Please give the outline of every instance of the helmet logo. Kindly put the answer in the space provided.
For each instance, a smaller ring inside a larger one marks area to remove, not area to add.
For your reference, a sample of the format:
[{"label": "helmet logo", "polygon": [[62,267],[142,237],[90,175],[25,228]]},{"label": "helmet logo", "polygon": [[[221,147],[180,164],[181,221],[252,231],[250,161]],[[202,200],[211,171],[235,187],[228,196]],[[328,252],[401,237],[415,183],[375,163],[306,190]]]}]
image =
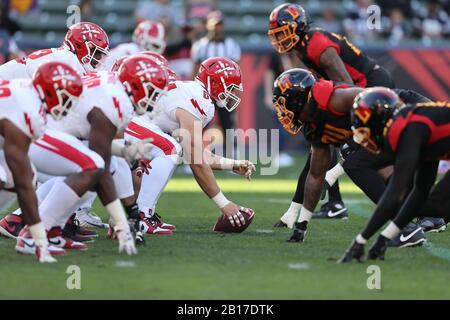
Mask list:
[{"label": "helmet logo", "polygon": [[67,82],[74,81],[75,81],[76,77],[68,72],[60,65],[58,65],[54,73],[54,75],[52,79],[54,82],[59,81],[65,86]]},{"label": "helmet logo", "polygon": [[289,78],[289,77],[285,76],[287,77],[283,77],[278,83],[278,87],[280,88],[282,94],[284,94],[288,89],[292,88],[292,83]]},{"label": "helmet logo", "polygon": [[222,63],[224,62],[219,61],[218,63],[221,69],[219,69],[215,72],[216,74],[223,73],[224,73],[227,78],[228,76],[228,71],[232,71],[235,70],[234,68],[229,66],[224,66],[226,65]]},{"label": "helmet logo", "polygon": [[363,123],[363,124],[367,124],[367,123],[370,118],[372,114],[372,112],[370,109],[366,108],[361,108],[361,107],[356,109],[355,114]]},{"label": "helmet logo", "polygon": [[100,34],[100,31],[93,28],[89,25],[87,25],[87,24],[83,26],[83,31],[81,32],[83,35],[88,34],[89,39],[91,39],[93,38],[93,34]]},{"label": "helmet logo", "polygon": [[147,73],[149,73],[153,74],[158,71],[158,69],[147,64],[143,61],[138,61],[138,67],[136,67],[136,74],[139,76],[141,76]]},{"label": "helmet logo", "polygon": [[300,13],[295,6],[288,6],[286,10],[286,12],[287,12],[291,15],[294,20],[298,18],[300,15]]}]

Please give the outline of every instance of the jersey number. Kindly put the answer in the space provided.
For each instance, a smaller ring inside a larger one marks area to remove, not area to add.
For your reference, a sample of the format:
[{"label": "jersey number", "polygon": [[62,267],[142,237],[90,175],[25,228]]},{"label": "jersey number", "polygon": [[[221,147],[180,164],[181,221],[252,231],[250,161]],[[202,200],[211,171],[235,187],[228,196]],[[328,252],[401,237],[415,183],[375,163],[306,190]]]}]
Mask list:
[{"label": "jersey number", "polygon": [[328,124],[325,124],[324,131],[321,138],[321,142],[325,144],[329,144],[342,143],[351,138],[352,134],[353,134],[352,131],[340,128],[338,128]]},{"label": "jersey number", "polygon": [[7,80],[0,80],[0,98],[7,97],[11,96],[11,91],[9,87],[9,83],[11,83]]}]

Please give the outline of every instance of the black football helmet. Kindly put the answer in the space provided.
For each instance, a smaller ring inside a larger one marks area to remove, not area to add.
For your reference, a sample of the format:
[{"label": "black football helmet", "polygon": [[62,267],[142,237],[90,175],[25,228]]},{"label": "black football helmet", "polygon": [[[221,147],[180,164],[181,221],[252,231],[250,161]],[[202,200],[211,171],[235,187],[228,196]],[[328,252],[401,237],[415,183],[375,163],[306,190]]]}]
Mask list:
[{"label": "black football helmet", "polygon": [[368,152],[376,154],[380,150],[385,127],[388,125],[395,112],[403,103],[397,94],[393,90],[383,87],[374,87],[363,91],[355,98],[351,112],[351,118],[353,133],[353,138],[355,142],[362,145]]},{"label": "black football helmet", "polygon": [[288,132],[294,135],[299,132],[302,124],[299,118],[299,116],[308,100],[311,89],[316,80],[312,73],[304,69],[296,68],[285,71],[277,77],[274,83],[273,94],[273,105],[277,113],[279,121]]},{"label": "black football helmet", "polygon": [[269,28],[268,35],[274,48],[280,53],[283,53],[291,51],[309,30],[309,19],[304,9],[300,5],[289,3],[285,3],[275,8],[271,13],[269,19]]}]

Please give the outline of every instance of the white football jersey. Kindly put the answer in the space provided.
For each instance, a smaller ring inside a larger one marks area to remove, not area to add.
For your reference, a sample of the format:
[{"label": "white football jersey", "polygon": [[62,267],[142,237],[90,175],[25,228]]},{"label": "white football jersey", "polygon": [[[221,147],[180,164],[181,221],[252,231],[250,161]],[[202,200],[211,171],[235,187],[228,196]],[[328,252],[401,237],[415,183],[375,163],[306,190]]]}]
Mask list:
[{"label": "white football jersey", "polygon": [[104,70],[109,71],[116,61],[118,59],[124,56],[128,56],[144,51],[138,45],[133,42],[129,42],[131,43],[124,43],[119,45],[115,48],[110,51],[108,55],[103,62],[101,69]]},{"label": "white football jersey", "polygon": [[0,79],[9,80],[21,78],[31,78],[38,67],[44,63],[52,61],[64,62],[82,75],[85,71],[82,65],[79,61],[76,55],[64,47],[45,49],[36,51],[24,58],[12,60],[0,66]]},{"label": "white football jersey", "polygon": [[[4,80],[0,81],[0,119],[7,119],[11,122],[32,140],[39,139],[43,134],[46,128],[46,116],[40,99],[35,89],[32,84],[30,79],[16,79],[10,81]],[[3,148],[4,142],[4,138],[0,135],[0,147]]]},{"label": "white football jersey", "polygon": [[103,71],[96,73],[90,73],[83,77],[84,88],[83,93],[78,102],[63,119],[57,121],[50,118],[48,124],[49,128],[65,132],[83,140],[88,140],[91,127],[87,117],[91,110],[96,107],[100,109],[105,115],[114,125],[117,129],[117,133],[121,133],[126,127],[134,114],[134,109],[122,83],[118,80],[115,73]]},{"label": "white football jersey", "polygon": [[172,134],[174,130],[179,129],[180,125],[176,117],[176,109],[180,108],[187,111],[201,121],[203,129],[213,119],[214,115],[215,107],[213,102],[204,88],[198,81],[176,81],[169,84],[169,89],[166,95],[162,96],[158,102],[158,106],[154,108],[154,110],[144,115],[150,118],[152,123],[158,126],[163,131],[167,133]]}]

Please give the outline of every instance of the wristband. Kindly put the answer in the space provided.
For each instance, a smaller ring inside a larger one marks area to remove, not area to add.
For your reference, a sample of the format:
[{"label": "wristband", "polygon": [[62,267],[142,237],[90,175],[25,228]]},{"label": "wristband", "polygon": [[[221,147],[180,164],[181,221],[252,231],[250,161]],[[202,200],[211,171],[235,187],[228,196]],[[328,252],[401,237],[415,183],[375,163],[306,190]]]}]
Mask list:
[{"label": "wristband", "polygon": [[217,195],[212,198],[211,198],[220,209],[224,208],[224,207],[230,203],[230,202],[224,195],[221,191],[217,194]]},{"label": "wristband", "polygon": [[128,224],[125,211],[120,200],[118,199],[117,199],[105,206],[106,210],[107,210],[116,226],[115,225],[115,230],[123,230],[127,228]]}]

